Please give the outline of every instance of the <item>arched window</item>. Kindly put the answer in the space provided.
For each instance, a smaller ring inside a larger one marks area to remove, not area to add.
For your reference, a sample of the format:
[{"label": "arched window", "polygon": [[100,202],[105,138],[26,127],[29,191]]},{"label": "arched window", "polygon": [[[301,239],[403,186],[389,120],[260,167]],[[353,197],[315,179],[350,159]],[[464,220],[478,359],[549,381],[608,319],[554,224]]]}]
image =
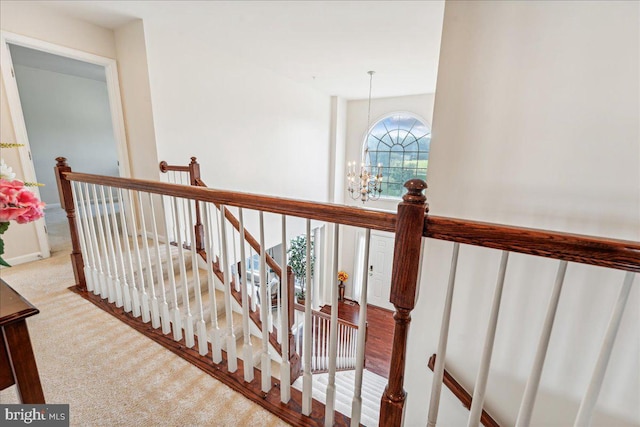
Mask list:
[{"label": "arched window", "polygon": [[382,196],[391,197],[401,197],[404,192],[403,183],[410,179],[417,178],[426,179],[431,137],[431,130],[421,119],[410,113],[401,112],[386,116],[374,124],[366,137],[364,147],[366,160],[371,165],[383,165]]}]

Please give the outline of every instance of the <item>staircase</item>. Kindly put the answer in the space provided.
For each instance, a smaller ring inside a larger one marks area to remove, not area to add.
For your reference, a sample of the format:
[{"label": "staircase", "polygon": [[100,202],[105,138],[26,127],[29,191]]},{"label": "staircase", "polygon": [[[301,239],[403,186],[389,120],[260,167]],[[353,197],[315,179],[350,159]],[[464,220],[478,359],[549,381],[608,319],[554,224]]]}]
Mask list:
[{"label": "staircase", "polygon": [[[378,426],[381,399],[385,388],[387,384],[387,379],[372,372],[365,369],[363,372],[362,389],[361,393],[362,403],[361,424],[368,427]],[[336,411],[348,416],[350,416],[352,408],[352,403],[354,395],[354,388],[355,370],[336,372],[335,378],[336,394]],[[326,392],[329,381],[329,373],[322,373],[320,374],[313,374],[313,383],[312,394],[313,398],[323,403],[326,403]],[[301,377],[291,385],[295,388],[302,391],[303,386]]]}]

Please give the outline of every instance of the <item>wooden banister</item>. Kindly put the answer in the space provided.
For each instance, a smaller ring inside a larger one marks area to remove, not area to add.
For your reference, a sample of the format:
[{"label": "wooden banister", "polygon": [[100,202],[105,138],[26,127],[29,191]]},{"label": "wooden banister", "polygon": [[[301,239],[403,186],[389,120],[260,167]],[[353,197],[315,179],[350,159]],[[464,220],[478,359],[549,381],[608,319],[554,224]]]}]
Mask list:
[{"label": "wooden banister", "polygon": [[[445,369],[443,377],[443,384],[449,388],[452,392],[461,402],[466,409],[471,409],[472,397],[462,385]],[[500,427],[493,417],[492,417],[483,409],[481,417],[481,423],[486,427]],[[434,354],[429,358],[428,365],[429,369],[433,371],[435,366],[436,354]]]},{"label": "wooden banister", "polygon": [[56,158],[57,163],[54,168],[58,189],[61,206],[66,212],[69,225],[69,229],[72,245],[71,261],[73,268],[76,287],[79,291],[87,291],[84,269],[84,263],[78,234],[76,226],[75,208],[72,189],[71,182],[64,177],[62,173],[71,172],[71,167],[68,166],[66,158],[62,157]]},{"label": "wooden banister", "polygon": [[404,184],[408,191],[403,197],[403,201],[398,206],[391,285],[390,301],[394,306],[396,311],[394,315],[395,325],[388,383],[381,400],[380,425],[387,427],[402,425],[404,416],[406,393],[403,389],[408,330],[411,319],[410,314],[414,307],[417,297],[417,284],[421,254],[422,240],[422,230],[427,209],[426,198],[422,191],[428,187],[423,180],[413,179]]},{"label": "wooden banister", "polygon": [[[266,262],[267,264],[279,278],[282,274],[282,270],[280,266],[269,254],[265,254]],[[261,253],[261,248],[259,243],[257,240],[249,231],[245,229],[245,239],[249,244],[257,253]],[[240,230],[239,220],[227,209],[225,209],[225,217],[234,228],[238,231]],[[202,187],[208,188],[206,184],[200,179],[196,180],[196,185]],[[214,204],[219,210],[220,204],[214,202]]]},{"label": "wooden banister", "polygon": [[120,188],[191,199],[272,213],[360,227],[366,227],[374,230],[395,232],[396,213],[391,212],[370,210],[335,204],[313,202],[284,198],[229,191],[200,187],[186,187],[182,185],[146,180],[106,176],[72,172],[62,173],[65,179],[82,182],[106,185]]},{"label": "wooden banister", "polygon": [[611,239],[607,239],[561,232],[548,231],[473,221],[432,216],[427,216],[424,220],[423,236],[435,239],[444,240],[508,251],[600,266],[636,272],[640,272],[640,242]]}]

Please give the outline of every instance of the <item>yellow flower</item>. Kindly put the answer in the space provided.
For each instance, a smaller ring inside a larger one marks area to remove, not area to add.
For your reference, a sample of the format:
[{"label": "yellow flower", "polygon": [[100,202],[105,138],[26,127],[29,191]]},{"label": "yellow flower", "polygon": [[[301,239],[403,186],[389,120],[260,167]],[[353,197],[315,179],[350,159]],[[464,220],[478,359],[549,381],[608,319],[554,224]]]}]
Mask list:
[{"label": "yellow flower", "polygon": [[343,282],[347,280],[349,277],[349,275],[344,271],[339,271],[337,276],[338,280]]}]

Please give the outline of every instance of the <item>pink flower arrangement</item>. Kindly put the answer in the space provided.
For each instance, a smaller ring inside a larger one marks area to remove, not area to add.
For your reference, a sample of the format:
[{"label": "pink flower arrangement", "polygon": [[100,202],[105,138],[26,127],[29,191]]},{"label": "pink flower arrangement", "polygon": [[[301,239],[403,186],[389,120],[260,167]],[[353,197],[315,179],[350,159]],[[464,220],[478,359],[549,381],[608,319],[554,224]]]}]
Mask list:
[{"label": "pink flower arrangement", "polygon": [[[1,178],[0,181],[0,235],[2,235],[8,228],[11,221],[15,221],[20,224],[23,224],[34,221],[44,216],[43,208],[45,204],[38,199],[35,194],[28,189],[22,181],[16,179],[10,180]],[[1,237],[0,238],[0,265],[10,266],[2,257],[4,253],[4,243]]]},{"label": "pink flower arrangement", "polygon": [[0,222],[8,222],[14,220],[18,223],[22,224],[34,221],[44,216],[43,208],[45,204],[38,199],[35,194],[26,188],[24,183],[18,180],[9,181],[4,179],[0,179]]}]

